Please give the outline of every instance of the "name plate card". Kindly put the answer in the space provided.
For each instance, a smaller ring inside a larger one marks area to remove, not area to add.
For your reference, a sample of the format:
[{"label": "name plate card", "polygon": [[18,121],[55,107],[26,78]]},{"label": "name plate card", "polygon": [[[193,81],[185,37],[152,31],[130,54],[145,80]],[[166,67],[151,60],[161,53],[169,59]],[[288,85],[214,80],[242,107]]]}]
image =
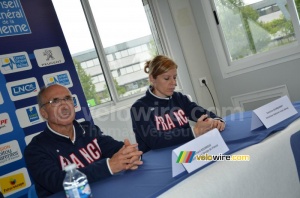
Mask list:
[{"label": "name plate card", "polygon": [[211,155],[216,155],[223,154],[229,150],[220,133],[217,128],[210,131],[200,136],[177,148],[172,151],[172,176],[174,177],[186,170],[190,173],[191,172],[201,167],[210,162],[211,161],[205,160],[197,160],[197,158],[206,154]]},{"label": "name plate card", "polygon": [[262,126],[264,126],[267,128],[269,128],[296,114],[297,114],[297,111],[292,104],[290,100],[287,96],[284,96],[280,98],[265,105],[261,107],[256,109],[252,112],[251,129],[252,130],[256,129]]}]

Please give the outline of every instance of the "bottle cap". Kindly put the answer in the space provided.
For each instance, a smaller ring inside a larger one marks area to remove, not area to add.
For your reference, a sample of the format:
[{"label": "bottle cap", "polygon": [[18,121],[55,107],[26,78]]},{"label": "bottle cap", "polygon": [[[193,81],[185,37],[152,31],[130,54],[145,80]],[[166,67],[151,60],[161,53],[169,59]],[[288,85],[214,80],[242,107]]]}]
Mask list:
[{"label": "bottle cap", "polygon": [[69,171],[75,169],[77,168],[75,167],[77,167],[75,163],[67,165],[64,169],[65,171]]}]

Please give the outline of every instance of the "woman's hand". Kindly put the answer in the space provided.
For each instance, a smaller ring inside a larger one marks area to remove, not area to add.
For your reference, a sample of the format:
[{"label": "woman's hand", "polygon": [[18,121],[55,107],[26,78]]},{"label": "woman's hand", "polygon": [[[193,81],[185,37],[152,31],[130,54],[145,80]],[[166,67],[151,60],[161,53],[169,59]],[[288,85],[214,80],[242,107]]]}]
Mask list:
[{"label": "woman's hand", "polygon": [[210,118],[209,119],[207,115],[202,115],[197,121],[196,125],[194,127],[194,132],[196,137],[197,137],[215,128],[216,128],[220,131],[223,131],[225,127],[225,123],[220,120],[218,120]]}]

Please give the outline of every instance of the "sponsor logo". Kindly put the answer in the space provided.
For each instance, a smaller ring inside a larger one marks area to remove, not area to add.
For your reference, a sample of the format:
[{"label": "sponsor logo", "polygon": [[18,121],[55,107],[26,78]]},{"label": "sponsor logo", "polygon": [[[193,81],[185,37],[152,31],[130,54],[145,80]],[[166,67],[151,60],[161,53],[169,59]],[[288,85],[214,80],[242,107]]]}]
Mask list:
[{"label": "sponsor logo", "polygon": [[25,79],[17,81],[7,83],[7,89],[11,98],[11,100],[15,101],[18,100],[35,96],[37,95],[40,89],[37,82],[36,78],[27,78],[29,79]]},{"label": "sponsor logo", "polygon": [[55,47],[46,48],[42,49],[34,50],[34,53],[39,67],[44,67],[61,64],[65,62],[65,60],[62,52],[60,47],[57,46]]},{"label": "sponsor logo", "polygon": [[68,71],[64,71],[55,73],[48,74],[43,76],[44,84],[47,86],[55,84],[59,84],[64,86],[67,87],[72,87],[73,85],[72,81],[71,80],[70,75]]},{"label": "sponsor logo", "polygon": [[0,37],[12,36],[26,34],[30,34],[31,32],[30,28],[28,24],[27,20],[22,7],[20,3],[20,0],[8,0],[4,1],[0,1],[0,25],[1,23],[0,30]]},{"label": "sponsor logo", "polygon": [[17,96],[33,92],[37,92],[37,84],[35,82],[32,82],[24,84],[17,86],[15,86],[11,87],[11,89],[13,96]]},{"label": "sponsor logo", "polygon": [[0,135],[14,131],[13,130],[13,128],[10,117],[9,116],[7,113],[1,113],[0,116]]},{"label": "sponsor logo", "polygon": [[41,116],[38,110],[38,106],[37,104],[35,105],[22,108],[16,110],[16,113],[20,126],[23,128],[34,125],[39,123],[44,122],[44,120]]},{"label": "sponsor logo", "polygon": [[23,174],[21,173],[7,177],[3,178],[1,178],[1,182],[2,184],[1,186],[3,193],[4,194],[23,188],[26,186],[26,182]]},{"label": "sponsor logo", "polygon": [[0,55],[0,64],[1,72],[4,74],[6,74],[18,72],[32,69],[32,65],[31,64],[27,53],[25,52],[21,52],[17,53],[3,55]]},{"label": "sponsor logo", "polygon": [[11,195],[27,188],[32,185],[29,177],[28,172],[26,168],[22,168],[5,175],[4,175],[0,177],[0,182],[1,192],[3,193],[4,197],[7,197]]},{"label": "sponsor logo", "polygon": [[2,96],[2,95],[0,90],[0,105],[4,103],[3,97]]},{"label": "sponsor logo", "polygon": [[81,111],[81,108],[77,95],[73,94],[75,95],[72,95],[74,104],[75,112],[77,112]]},{"label": "sponsor logo", "polygon": [[22,157],[22,155],[18,142],[15,140],[0,145],[0,166],[4,166],[5,165],[21,159]]},{"label": "sponsor logo", "polygon": [[27,108],[26,111],[30,122],[35,122],[39,120],[39,115],[38,115],[36,107],[29,107],[31,108]]}]

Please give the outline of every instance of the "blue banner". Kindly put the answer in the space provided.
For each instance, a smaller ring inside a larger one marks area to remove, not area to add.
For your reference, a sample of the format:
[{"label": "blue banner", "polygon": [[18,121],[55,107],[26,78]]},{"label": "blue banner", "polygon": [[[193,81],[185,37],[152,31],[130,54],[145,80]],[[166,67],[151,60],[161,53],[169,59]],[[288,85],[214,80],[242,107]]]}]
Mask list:
[{"label": "blue banner", "polygon": [[0,1],[0,24],[1,22],[0,29],[0,37],[13,36],[15,35],[30,34],[31,32],[29,25],[21,4],[19,0],[8,0],[6,1]]},{"label": "blue banner", "polygon": [[69,88],[73,95],[77,120],[91,120],[89,109],[69,50],[51,0],[0,0],[0,189],[5,197],[27,197],[27,192],[32,183],[32,181],[26,167],[23,153],[26,146],[35,135],[43,131],[46,126],[45,120],[40,115],[36,97],[41,87],[53,84],[60,84]]}]

